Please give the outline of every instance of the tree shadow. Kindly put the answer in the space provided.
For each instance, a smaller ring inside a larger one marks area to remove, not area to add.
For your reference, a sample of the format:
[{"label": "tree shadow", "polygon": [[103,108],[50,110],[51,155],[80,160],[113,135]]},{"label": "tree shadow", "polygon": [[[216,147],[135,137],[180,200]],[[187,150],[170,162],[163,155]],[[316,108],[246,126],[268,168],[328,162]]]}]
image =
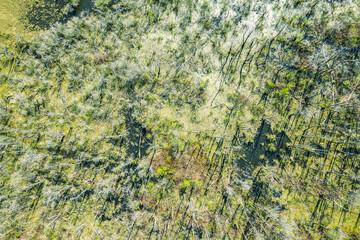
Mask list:
[{"label": "tree shadow", "polygon": [[[271,165],[275,164],[275,159],[280,160],[279,159],[290,155],[291,151],[287,144],[292,142],[287,135],[285,131],[283,131],[276,133],[273,131],[270,124],[264,120],[263,120],[260,126],[257,130],[253,141],[247,142],[245,140],[245,136],[239,138],[238,144],[242,145],[243,156],[239,158],[237,162],[240,169],[244,171],[252,172],[256,167],[264,165]],[[270,144],[276,149],[270,149]],[[271,140],[271,136],[275,136],[275,138]]]}]

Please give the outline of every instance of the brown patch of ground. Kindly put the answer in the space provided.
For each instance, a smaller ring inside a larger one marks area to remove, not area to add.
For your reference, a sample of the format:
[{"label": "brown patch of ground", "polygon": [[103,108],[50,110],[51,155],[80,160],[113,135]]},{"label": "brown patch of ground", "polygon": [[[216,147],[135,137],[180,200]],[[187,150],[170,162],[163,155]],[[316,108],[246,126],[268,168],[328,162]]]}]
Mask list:
[{"label": "brown patch of ground", "polygon": [[204,168],[207,164],[206,158],[200,149],[195,148],[193,149],[180,152],[173,156],[165,150],[162,150],[156,153],[155,154],[152,162],[152,166],[156,173],[160,176],[164,176],[171,175],[175,182],[182,182],[186,179],[191,180],[201,180],[205,178],[204,173]]}]

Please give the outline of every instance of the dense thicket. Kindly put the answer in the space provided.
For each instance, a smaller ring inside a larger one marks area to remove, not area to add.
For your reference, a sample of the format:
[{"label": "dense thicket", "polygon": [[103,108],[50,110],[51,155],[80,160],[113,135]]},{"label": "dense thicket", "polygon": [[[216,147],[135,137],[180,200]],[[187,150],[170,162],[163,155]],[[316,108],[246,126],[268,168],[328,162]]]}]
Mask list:
[{"label": "dense thicket", "polygon": [[83,18],[74,18],[66,24],[57,24],[29,41],[19,39],[13,48],[2,47],[0,54],[0,174],[0,237],[6,239],[22,238],[37,239],[273,239],[350,239],[360,238],[359,115],[360,77],[359,73],[360,27],[358,1],[234,1],[125,0],[121,1],[97,1],[93,13]]}]

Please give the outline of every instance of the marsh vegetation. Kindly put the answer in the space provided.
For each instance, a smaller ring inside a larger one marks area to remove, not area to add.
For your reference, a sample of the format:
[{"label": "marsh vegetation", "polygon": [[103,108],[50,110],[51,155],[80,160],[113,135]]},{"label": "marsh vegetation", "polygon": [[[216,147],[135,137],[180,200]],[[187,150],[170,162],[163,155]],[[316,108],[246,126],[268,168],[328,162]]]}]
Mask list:
[{"label": "marsh vegetation", "polygon": [[326,239],[360,239],[360,149],[359,145],[360,99],[359,43],[360,37],[359,1],[265,1],[121,0],[98,0],[92,2],[93,12],[53,24],[25,39],[15,34],[2,33],[1,38],[12,42],[0,50],[0,238],[7,239]]}]

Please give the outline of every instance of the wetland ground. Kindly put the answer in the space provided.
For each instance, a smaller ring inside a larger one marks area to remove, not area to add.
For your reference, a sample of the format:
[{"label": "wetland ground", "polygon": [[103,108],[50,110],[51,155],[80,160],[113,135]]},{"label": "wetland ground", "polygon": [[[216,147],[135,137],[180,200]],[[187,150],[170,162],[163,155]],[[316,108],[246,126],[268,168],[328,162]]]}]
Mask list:
[{"label": "wetland ground", "polygon": [[36,32],[42,29],[46,29],[51,25],[58,21],[64,22],[74,16],[79,16],[83,10],[91,10],[92,0],[81,0],[75,9],[71,13],[67,13],[66,4],[67,6],[66,0],[2,0],[0,3],[0,32],[5,33],[15,33],[26,37],[31,35],[31,33]]}]

